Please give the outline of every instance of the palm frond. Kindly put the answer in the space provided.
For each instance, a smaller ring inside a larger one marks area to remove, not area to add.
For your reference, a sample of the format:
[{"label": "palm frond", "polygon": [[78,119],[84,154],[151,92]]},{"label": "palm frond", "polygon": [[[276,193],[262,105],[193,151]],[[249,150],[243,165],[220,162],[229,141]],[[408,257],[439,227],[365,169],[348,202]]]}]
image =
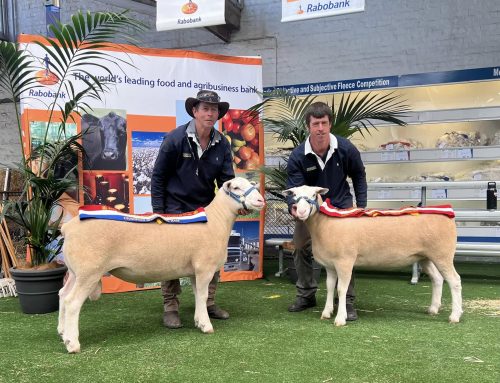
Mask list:
[{"label": "palm frond", "polygon": [[265,184],[266,190],[276,190],[283,191],[286,187],[287,180],[286,167],[286,163],[289,157],[284,157],[284,164],[279,164],[278,167],[269,167],[263,166],[259,168],[259,171],[265,175]]},{"label": "palm frond", "polygon": [[19,48],[17,44],[5,41],[0,41],[0,88],[4,89],[10,97],[13,102],[16,102],[19,98],[21,94],[36,86],[36,78],[33,73],[38,69],[34,66],[33,58],[25,51]]},{"label": "palm frond", "polygon": [[[7,94],[8,98],[13,103],[14,111],[17,122],[19,139],[22,143],[22,135],[19,108],[18,102],[23,94],[33,88],[40,87],[37,83],[35,73],[37,69],[34,64],[33,57],[28,54],[25,50],[20,49],[18,44],[5,41],[0,41],[0,88]],[[23,162],[25,157],[24,147],[21,145],[22,156]]]},{"label": "palm frond", "polygon": [[[100,99],[101,95],[108,89],[108,85],[94,73],[105,73],[104,77],[113,75],[113,69],[122,70],[120,63],[135,67],[130,61],[118,60],[102,50],[111,47],[113,41],[118,40],[134,45],[136,40],[134,35],[147,29],[145,24],[128,17],[126,11],[120,13],[108,12],[85,13],[79,12],[71,17],[72,24],[57,23],[49,27],[56,38],[35,42],[40,46],[50,59],[48,64],[50,71],[56,73],[59,79],[59,89],[54,93],[58,96],[63,88],[66,92],[71,101],[66,103],[63,110],[63,116],[65,120],[74,112],[78,112],[81,103],[87,98]],[[77,93],[73,85],[74,78],[83,82],[87,86]],[[51,106],[51,115],[58,102],[57,96]]]},{"label": "palm frond", "polygon": [[365,131],[369,133],[369,128],[376,128],[373,121],[384,122],[403,126],[407,124],[403,119],[409,111],[409,106],[399,96],[392,93],[379,95],[379,94],[368,93],[364,95],[358,94],[354,96],[350,93],[342,95],[338,109],[334,114],[334,119],[332,123],[332,129],[334,133],[348,137],[358,131],[362,136]]}]

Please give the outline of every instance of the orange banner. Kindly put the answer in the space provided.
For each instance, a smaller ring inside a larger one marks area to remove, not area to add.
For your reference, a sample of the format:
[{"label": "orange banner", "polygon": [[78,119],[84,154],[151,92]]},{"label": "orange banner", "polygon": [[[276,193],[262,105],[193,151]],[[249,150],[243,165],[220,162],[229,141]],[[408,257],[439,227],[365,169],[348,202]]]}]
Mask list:
[{"label": "orange banner", "polygon": [[[232,108],[216,126],[231,142],[234,155],[234,168],[237,175],[263,183],[258,167],[263,164],[263,131],[258,116],[248,115],[245,110],[261,101],[262,83],[262,60],[255,57],[231,57],[190,51],[151,49],[115,45],[106,50],[120,61],[125,57],[133,59],[134,67],[123,67],[123,72],[102,79],[113,84],[113,89],[106,94],[103,101],[96,101],[91,109],[74,116],[66,125],[68,135],[83,132],[82,143],[87,156],[79,162],[79,178],[82,190],[71,197],[75,204],[83,205],[105,205],[126,213],[140,214],[151,212],[151,174],[164,134],[191,120],[184,106],[186,98],[194,96],[200,89],[212,89],[217,91],[223,100],[227,100]],[[38,37],[22,35],[19,40],[45,67],[40,70],[40,83],[43,87],[22,96],[30,101],[23,104],[23,144],[28,154],[32,148],[41,143],[47,129],[49,139],[56,134],[58,123],[47,124],[49,117],[47,106],[52,102],[65,103],[68,97],[59,87],[59,79],[51,74],[43,54],[34,42]],[[245,280],[261,278],[263,254],[260,245],[263,241],[263,212],[243,217],[235,223],[228,246],[228,259],[221,271],[221,281]],[[157,288],[160,281],[142,286],[126,282],[107,274],[102,280],[104,293],[109,293]],[[103,126],[112,127],[113,147],[104,149]],[[85,85],[84,72],[71,74],[75,88]],[[56,115],[51,121],[59,121]]]}]

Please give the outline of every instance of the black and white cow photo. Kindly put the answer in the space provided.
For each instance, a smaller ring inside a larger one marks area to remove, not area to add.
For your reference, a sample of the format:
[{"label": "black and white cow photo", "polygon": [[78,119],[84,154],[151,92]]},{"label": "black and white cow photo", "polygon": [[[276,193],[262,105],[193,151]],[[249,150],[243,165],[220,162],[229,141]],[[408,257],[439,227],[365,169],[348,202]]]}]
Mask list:
[{"label": "black and white cow photo", "polygon": [[[113,110],[101,117],[97,117],[91,114],[82,114],[81,125],[83,134],[82,141],[86,156],[83,166],[85,170],[126,170],[127,166],[127,142],[126,119],[118,114]],[[97,114],[99,114],[97,110],[93,110]]]}]

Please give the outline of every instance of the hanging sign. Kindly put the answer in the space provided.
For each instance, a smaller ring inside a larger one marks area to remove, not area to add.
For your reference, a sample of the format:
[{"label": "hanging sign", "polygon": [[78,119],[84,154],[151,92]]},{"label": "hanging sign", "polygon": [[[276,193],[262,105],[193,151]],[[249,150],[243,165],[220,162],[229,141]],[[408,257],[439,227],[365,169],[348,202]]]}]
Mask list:
[{"label": "hanging sign", "polygon": [[225,0],[157,0],[157,13],[156,26],[158,31],[193,28],[225,24]]},{"label": "hanging sign", "polygon": [[347,0],[343,1],[327,0],[282,0],[282,22],[286,22],[337,15],[364,11],[365,4],[365,0]]}]

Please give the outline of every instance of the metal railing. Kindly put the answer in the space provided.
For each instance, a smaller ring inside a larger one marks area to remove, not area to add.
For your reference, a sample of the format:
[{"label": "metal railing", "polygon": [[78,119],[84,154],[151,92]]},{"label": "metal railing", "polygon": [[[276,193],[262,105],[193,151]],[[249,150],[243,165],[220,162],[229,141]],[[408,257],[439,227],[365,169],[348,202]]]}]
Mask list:
[{"label": "metal railing", "polygon": [[264,230],[264,234],[266,238],[285,237],[292,238],[295,224],[292,217],[289,213],[287,204],[283,200],[279,199],[267,191],[265,196],[266,200],[266,210]]}]

